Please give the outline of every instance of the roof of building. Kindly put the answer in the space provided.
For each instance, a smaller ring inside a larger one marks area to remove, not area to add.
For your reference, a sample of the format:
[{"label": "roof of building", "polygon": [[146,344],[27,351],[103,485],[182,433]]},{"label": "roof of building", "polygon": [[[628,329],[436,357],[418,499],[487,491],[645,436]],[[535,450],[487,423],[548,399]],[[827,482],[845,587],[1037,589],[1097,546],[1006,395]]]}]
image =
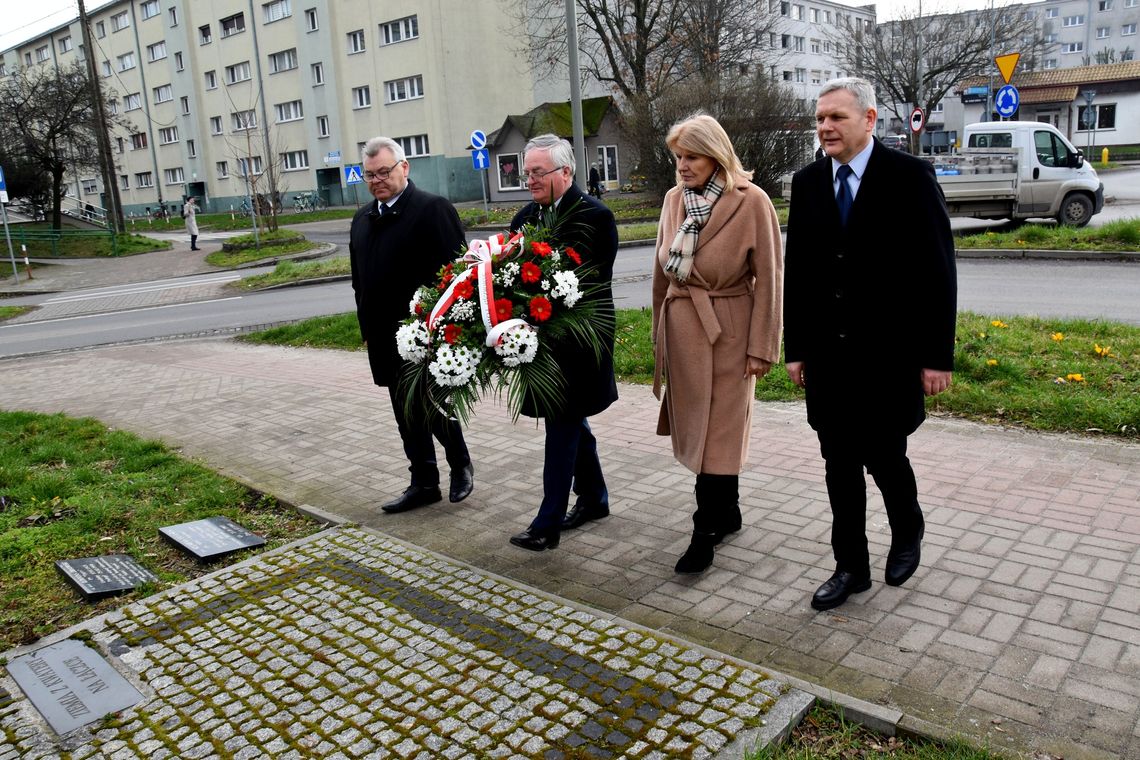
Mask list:
[{"label": "roof of building", "polygon": [[[1021,101],[1025,103],[1026,90],[1034,88],[1055,88],[1061,86],[1075,86],[1140,79],[1140,61],[1129,61],[1120,63],[1094,65],[1039,71],[1016,72],[1011,80],[1022,95]],[[962,80],[957,87],[960,92],[971,86],[986,86],[991,79],[987,76],[977,76]]]},{"label": "roof of building", "polygon": [[1070,103],[1077,98],[1078,85],[1065,86],[1045,87],[1019,90],[1019,103],[1023,105],[1030,104],[1063,103]]},{"label": "roof of building", "polygon": [[[552,133],[568,139],[573,134],[571,110],[569,101],[543,103],[523,115],[508,115],[501,127],[488,136],[488,143],[493,146],[498,145],[500,136],[505,137],[513,126],[526,140],[541,134]],[[583,132],[586,138],[597,134],[606,115],[615,105],[612,97],[606,96],[582,99]]]}]

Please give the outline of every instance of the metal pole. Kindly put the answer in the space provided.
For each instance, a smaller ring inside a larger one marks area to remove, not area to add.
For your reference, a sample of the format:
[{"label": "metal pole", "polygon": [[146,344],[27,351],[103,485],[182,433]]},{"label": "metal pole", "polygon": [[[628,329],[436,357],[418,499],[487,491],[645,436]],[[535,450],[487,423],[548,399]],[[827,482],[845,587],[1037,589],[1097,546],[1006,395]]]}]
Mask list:
[{"label": "metal pole", "polygon": [[483,199],[484,217],[485,220],[489,220],[488,195],[487,190],[487,186],[489,182],[489,169],[486,168],[480,171],[482,199]]},{"label": "metal pole", "polygon": [[575,0],[565,0],[567,30],[568,64],[570,85],[573,140],[576,163],[576,175],[580,183],[586,183],[588,178],[581,99],[580,76],[578,54],[578,42],[576,22],[576,9]]},{"label": "metal pole", "polygon": [[0,215],[2,215],[4,230],[16,285],[20,283],[18,272],[17,265],[11,240],[6,211],[6,204],[0,201]]}]

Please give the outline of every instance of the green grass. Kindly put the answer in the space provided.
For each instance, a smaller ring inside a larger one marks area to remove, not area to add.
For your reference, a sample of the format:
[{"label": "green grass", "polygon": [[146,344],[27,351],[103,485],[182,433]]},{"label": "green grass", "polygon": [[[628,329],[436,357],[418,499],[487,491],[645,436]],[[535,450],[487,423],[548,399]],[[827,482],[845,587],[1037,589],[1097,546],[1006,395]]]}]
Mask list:
[{"label": "green grass", "polygon": [[816,705],[793,731],[791,737],[781,745],[745,754],[746,760],[998,760],[999,756],[961,741],[946,742],[888,737],[845,719],[839,709],[829,705]]},{"label": "green grass", "polygon": [[0,410],[0,578],[0,652],[122,605],[122,597],[87,604],[62,578],[53,564],[57,560],[120,553],[127,554],[159,577],[159,583],[126,596],[128,600],[209,572],[218,565],[201,565],[160,539],[157,528],[212,516],[226,516],[267,539],[270,548],[317,531],[317,526],[269,498],[176,455],[159,442],[144,440],[125,432],[109,430],[96,420]]},{"label": "green grass", "polygon": [[10,319],[30,311],[32,307],[28,306],[6,306],[0,305],[0,322]]},{"label": "green grass", "polygon": [[[996,318],[964,312],[959,315],[954,383],[950,390],[926,401],[931,412],[1046,431],[1112,435],[1136,440],[1140,432],[1140,328],[1109,322],[1005,317],[1000,328],[991,324]],[[651,313],[648,309],[619,310],[614,369],[621,381],[649,384],[653,375],[653,351],[650,339]],[[245,337],[249,341],[324,348],[359,349],[360,341],[354,313],[301,322]],[[756,398],[763,401],[802,401],[802,391],[791,384],[781,366],[777,366],[757,383]],[[1108,347],[1108,355],[1098,357],[1097,346]],[[1057,332],[1064,337],[1058,341],[1051,337]]]},{"label": "green grass", "polygon": [[655,241],[657,234],[658,224],[655,222],[645,222],[641,223],[618,224],[618,236],[619,242],[638,241],[645,241],[643,240]]},{"label": "green grass", "polygon": [[232,267],[256,261],[301,253],[316,248],[319,244],[303,239],[276,244],[263,245],[259,248],[245,248],[229,251],[225,250],[213,252],[206,256],[205,261],[213,266],[226,267]]},{"label": "green grass", "polygon": [[[26,255],[30,257],[86,258],[95,257],[127,256],[169,249],[173,246],[170,241],[158,240],[139,234],[130,233],[117,235],[113,249],[111,235],[105,231],[70,228],[65,226],[58,240],[26,239],[21,233],[25,231],[35,235],[52,233],[49,223],[20,224],[12,232],[13,246],[27,245]],[[18,251],[21,256],[25,255],[23,251]]]},{"label": "green grass", "polygon": [[1057,225],[1027,224],[1008,232],[989,232],[961,237],[956,240],[956,247],[962,249],[974,248],[1103,251],[1107,252],[1140,250],[1140,219],[1117,220],[1095,228],[1088,227],[1078,228]]},{"label": "green grass", "polygon": [[233,287],[244,290],[255,290],[267,287],[318,278],[346,275],[350,274],[350,260],[345,255],[331,258],[314,261],[298,262],[287,260],[278,263],[273,272],[244,278],[230,284]]}]

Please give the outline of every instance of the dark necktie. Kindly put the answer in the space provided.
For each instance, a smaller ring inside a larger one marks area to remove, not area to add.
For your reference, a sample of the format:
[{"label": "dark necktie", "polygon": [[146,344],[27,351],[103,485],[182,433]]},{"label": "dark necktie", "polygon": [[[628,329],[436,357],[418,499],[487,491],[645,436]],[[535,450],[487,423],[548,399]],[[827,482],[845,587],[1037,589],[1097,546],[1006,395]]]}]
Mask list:
[{"label": "dark necktie", "polygon": [[382,217],[389,214],[391,210],[391,207],[385,203],[381,202],[380,205],[380,213]]},{"label": "dark necktie", "polygon": [[846,226],[848,217],[853,201],[850,188],[847,179],[854,173],[848,165],[844,164],[838,168],[836,175],[839,183],[836,198],[842,225]]}]

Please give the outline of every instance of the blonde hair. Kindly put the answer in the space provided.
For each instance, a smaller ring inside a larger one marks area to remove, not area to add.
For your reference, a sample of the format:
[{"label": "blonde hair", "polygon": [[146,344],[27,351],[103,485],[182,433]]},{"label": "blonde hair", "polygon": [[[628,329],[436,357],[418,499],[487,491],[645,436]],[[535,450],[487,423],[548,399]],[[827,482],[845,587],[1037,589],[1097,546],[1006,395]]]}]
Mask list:
[{"label": "blonde hair", "polygon": [[[679,149],[710,157],[718,164],[719,169],[723,171],[726,191],[732,189],[738,176],[750,180],[753,173],[744,169],[725,130],[716,119],[706,113],[699,111],[677,122],[670,128],[665,141],[670,151],[675,153]],[[679,173],[676,177],[678,186],[682,185]]]}]

